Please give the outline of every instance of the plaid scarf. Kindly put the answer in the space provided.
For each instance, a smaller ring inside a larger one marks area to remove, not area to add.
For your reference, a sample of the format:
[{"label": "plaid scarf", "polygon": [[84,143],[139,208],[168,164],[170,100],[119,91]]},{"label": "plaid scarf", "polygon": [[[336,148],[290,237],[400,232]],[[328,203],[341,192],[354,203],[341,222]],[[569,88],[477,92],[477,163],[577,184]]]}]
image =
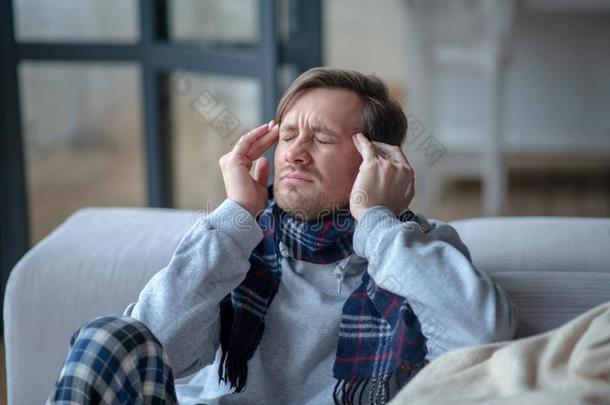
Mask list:
[{"label": "plaid scarf", "polygon": [[[332,263],[353,254],[352,240],[356,222],[350,214],[330,214],[313,221],[300,221],[280,209],[273,200],[273,191],[270,185],[268,206],[257,218],[265,236],[252,253],[249,259],[251,266],[243,282],[220,302],[221,324],[220,334],[222,355],[218,372],[220,381],[227,382],[240,393],[245,387],[247,375],[247,361],[252,357],[260,342],[264,331],[266,313],[280,285],[281,273],[279,242],[283,242],[295,259],[315,263]],[[368,273],[364,271],[361,285],[349,296],[343,308],[333,373],[337,382],[333,391],[333,399],[336,404],[352,404],[359,388],[359,404],[366,387],[370,384],[369,403],[386,403],[389,399],[389,381],[393,372],[400,387],[407,383],[426,363],[426,341],[417,318],[404,298],[391,293],[377,286]],[[412,220],[415,216],[414,212],[408,211],[399,217],[400,221]]]}]

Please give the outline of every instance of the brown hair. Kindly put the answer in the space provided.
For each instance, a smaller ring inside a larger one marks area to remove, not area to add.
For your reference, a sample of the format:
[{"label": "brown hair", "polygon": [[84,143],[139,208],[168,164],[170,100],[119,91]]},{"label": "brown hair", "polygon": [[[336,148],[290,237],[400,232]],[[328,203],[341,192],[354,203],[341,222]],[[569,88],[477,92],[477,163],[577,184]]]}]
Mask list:
[{"label": "brown hair", "polygon": [[300,75],[290,86],[279,101],[276,112],[276,122],[281,123],[284,116],[292,104],[303,91],[314,88],[343,89],[356,93],[362,99],[361,130],[368,139],[400,146],[405,138],[408,126],[406,116],[400,105],[399,101],[390,95],[387,87],[383,81],[374,75],[366,75],[356,71],[331,68],[317,67],[308,70]]}]

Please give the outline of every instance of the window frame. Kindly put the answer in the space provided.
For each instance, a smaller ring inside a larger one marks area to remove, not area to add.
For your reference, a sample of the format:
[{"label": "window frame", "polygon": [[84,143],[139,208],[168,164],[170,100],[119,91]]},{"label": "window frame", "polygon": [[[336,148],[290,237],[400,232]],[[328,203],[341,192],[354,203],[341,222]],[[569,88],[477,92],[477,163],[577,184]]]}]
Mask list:
[{"label": "window frame", "polygon": [[171,162],[169,116],[163,112],[169,104],[165,94],[166,78],[171,71],[180,70],[254,78],[260,82],[262,97],[261,114],[265,121],[272,118],[279,95],[277,73],[279,64],[291,64],[297,73],[322,64],[322,0],[286,0],[290,8],[290,17],[300,29],[278,43],[276,19],[278,0],[259,0],[258,15],[259,34],[257,45],[248,48],[231,46],[201,47],[167,40],[167,0],[139,0],[139,39],[132,43],[16,42],[14,26],[14,0],[0,2],[0,131],[0,178],[2,186],[0,190],[0,285],[2,298],[11,269],[30,247],[28,204],[24,158],[18,72],[19,63],[25,61],[96,62],[130,62],[139,66],[142,80],[143,131],[146,171],[147,203],[149,207],[172,207]]}]

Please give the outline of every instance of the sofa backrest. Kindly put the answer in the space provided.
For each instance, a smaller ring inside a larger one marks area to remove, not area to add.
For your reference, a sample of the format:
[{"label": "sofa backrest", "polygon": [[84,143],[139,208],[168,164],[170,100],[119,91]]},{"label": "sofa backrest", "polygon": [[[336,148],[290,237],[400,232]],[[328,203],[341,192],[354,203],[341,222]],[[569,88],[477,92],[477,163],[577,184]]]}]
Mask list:
[{"label": "sofa backrest", "polygon": [[610,219],[534,217],[507,218],[481,218],[456,221],[452,223],[469,249],[474,263],[477,268],[488,273],[499,284],[505,288],[518,308],[519,318],[517,337],[527,336],[552,329],[597,305],[610,300]]},{"label": "sofa backrest", "polygon": [[[190,211],[126,208],[89,208],[77,212],[27,253],[12,271],[6,289],[4,309],[4,322],[8,396],[9,404],[43,404],[57,378],[68,349],[71,334],[85,322],[101,315],[120,314],[127,305],[137,299],[139,292],[155,273],[166,266],[180,239],[199,213]],[[610,220],[543,218],[500,218],[464,220],[452,222],[469,248],[477,268],[487,272],[509,291],[520,312],[519,337],[544,331],[559,325],[592,307],[610,299]]]}]

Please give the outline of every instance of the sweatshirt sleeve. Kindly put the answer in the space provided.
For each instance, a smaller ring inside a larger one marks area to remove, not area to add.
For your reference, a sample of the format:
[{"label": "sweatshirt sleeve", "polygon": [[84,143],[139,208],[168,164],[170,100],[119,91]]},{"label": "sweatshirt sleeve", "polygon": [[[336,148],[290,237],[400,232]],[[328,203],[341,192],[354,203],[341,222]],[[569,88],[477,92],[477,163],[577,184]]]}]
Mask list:
[{"label": "sweatshirt sleeve", "polygon": [[263,237],[262,231],[255,218],[236,202],[226,199],[218,208],[208,215],[200,218],[191,226],[178,245],[167,267],[155,274],[140,293],[137,302],[130,304],[123,314],[141,320],[160,341],[167,353],[176,378],[187,376],[212,363],[220,343],[220,323],[219,302],[243,281],[250,267],[249,258],[251,253]]},{"label": "sweatshirt sleeve", "polygon": [[432,360],[442,353],[456,348],[512,339],[516,330],[517,318],[516,309],[504,289],[492,281],[490,277],[473,266],[468,250],[453,227],[440,221],[429,221],[419,214],[409,221],[400,222],[390,210],[382,206],[374,206],[367,210],[356,227],[354,238],[355,253],[369,261],[368,272],[377,285],[393,293],[405,297],[420,321],[423,334],[427,337],[428,359]]}]

